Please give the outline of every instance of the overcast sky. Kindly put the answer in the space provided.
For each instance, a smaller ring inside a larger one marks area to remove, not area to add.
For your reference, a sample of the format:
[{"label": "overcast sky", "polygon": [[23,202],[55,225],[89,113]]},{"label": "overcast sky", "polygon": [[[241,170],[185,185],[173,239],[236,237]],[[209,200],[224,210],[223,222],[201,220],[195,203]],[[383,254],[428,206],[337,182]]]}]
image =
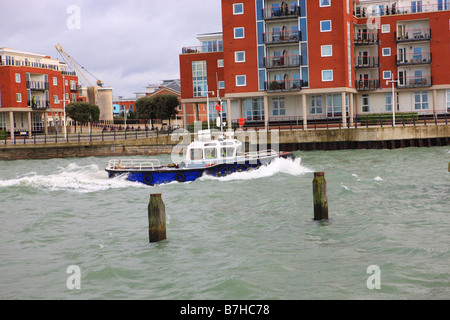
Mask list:
[{"label": "overcast sky", "polygon": [[17,0],[1,1],[0,8],[1,31],[0,36],[0,47],[8,47],[15,50],[43,54],[62,60],[55,47],[59,43],[67,53],[97,78],[103,81],[106,86],[114,87],[113,95],[135,98],[135,93],[144,91],[147,85],[157,83],[167,79],[179,79],[179,55],[183,46],[198,46],[197,34],[222,31],[221,12],[221,0],[40,0]]}]

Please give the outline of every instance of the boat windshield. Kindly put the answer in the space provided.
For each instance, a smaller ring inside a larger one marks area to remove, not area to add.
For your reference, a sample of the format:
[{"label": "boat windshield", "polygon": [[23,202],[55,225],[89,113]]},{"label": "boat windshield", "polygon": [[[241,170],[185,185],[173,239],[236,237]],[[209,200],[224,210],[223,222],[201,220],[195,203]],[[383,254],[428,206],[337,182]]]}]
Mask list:
[{"label": "boat windshield", "polygon": [[205,148],[205,159],[213,159],[217,158],[216,149],[217,148]]},{"label": "boat windshield", "polygon": [[220,148],[220,153],[224,158],[227,157],[233,157],[234,155],[234,149],[236,148],[232,147],[224,147]]}]

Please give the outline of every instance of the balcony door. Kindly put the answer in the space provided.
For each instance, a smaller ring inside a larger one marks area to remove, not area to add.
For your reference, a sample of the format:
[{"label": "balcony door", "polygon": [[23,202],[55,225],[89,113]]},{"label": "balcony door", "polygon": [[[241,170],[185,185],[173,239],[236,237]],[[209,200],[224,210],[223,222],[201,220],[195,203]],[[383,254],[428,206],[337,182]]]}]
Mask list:
[{"label": "balcony door", "polygon": [[358,61],[358,65],[361,66],[369,66],[369,55],[368,51],[360,51],[359,54]]},{"label": "balcony door", "polygon": [[398,74],[398,86],[405,86],[406,84],[406,79],[407,75],[406,70],[402,70],[404,71],[399,71]]}]

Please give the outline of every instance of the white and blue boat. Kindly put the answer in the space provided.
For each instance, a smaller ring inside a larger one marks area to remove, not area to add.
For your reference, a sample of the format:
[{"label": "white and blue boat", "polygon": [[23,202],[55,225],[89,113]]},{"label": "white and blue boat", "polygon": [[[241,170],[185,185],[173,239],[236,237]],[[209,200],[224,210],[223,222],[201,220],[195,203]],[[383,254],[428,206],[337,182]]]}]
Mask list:
[{"label": "white and blue boat", "polygon": [[127,181],[140,182],[149,185],[155,185],[173,182],[187,182],[194,181],[205,174],[215,177],[222,177],[237,172],[248,171],[270,163],[277,158],[295,159],[294,153],[288,152],[277,152],[273,150],[267,150],[244,153],[242,151],[243,143],[233,137],[233,132],[219,135],[217,139],[213,139],[210,130],[202,130],[198,132],[197,139],[190,144],[187,149],[184,161],[180,163],[174,163],[166,165],[161,165],[160,161],[156,159],[140,160],[110,160],[106,169],[110,178],[121,176],[126,176]]}]

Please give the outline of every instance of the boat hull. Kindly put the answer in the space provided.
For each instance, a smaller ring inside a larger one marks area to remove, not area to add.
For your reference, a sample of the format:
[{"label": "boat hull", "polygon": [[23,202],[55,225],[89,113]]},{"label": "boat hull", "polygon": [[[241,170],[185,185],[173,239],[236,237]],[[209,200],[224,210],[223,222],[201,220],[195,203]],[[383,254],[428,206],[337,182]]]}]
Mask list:
[{"label": "boat hull", "polygon": [[173,182],[191,182],[196,180],[205,174],[215,177],[222,177],[237,172],[247,171],[259,168],[260,166],[268,164],[272,161],[277,158],[295,159],[295,156],[291,153],[284,153],[276,157],[264,158],[251,161],[247,161],[243,163],[223,163],[201,168],[179,168],[167,169],[141,170],[136,170],[124,168],[122,169],[113,169],[115,170],[106,169],[110,178],[126,175],[126,179],[133,182],[139,182],[148,185],[155,185]]}]

